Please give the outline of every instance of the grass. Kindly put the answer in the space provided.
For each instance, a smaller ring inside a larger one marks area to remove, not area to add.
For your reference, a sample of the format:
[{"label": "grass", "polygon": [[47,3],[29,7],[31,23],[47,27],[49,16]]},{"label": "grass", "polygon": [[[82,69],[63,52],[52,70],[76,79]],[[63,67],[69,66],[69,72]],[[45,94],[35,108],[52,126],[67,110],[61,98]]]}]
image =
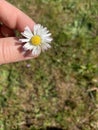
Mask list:
[{"label": "grass", "polygon": [[42,53],[38,58],[18,63],[14,63],[0,66],[0,130],[53,130],[51,129],[60,130],[98,130],[98,4],[97,0],[76,0],[78,1],[70,0],[29,0],[25,1],[21,0],[7,0],[23,11],[38,23],[48,27],[52,34],[54,40],[52,44],[52,49],[45,53]]}]

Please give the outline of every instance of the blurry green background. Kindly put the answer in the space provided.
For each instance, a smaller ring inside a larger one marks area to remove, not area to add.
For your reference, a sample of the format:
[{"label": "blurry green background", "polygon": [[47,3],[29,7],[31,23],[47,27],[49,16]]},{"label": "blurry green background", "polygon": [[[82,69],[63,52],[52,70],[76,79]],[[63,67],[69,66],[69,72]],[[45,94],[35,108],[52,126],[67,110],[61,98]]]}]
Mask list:
[{"label": "blurry green background", "polygon": [[20,9],[33,19],[37,23],[39,23],[48,28],[52,34],[53,42],[51,43],[52,47],[48,52],[42,53],[38,58],[27,61],[23,61],[18,63],[13,63],[5,65],[0,65],[0,130],[64,130],[98,130],[98,1],[96,0],[7,0]]}]

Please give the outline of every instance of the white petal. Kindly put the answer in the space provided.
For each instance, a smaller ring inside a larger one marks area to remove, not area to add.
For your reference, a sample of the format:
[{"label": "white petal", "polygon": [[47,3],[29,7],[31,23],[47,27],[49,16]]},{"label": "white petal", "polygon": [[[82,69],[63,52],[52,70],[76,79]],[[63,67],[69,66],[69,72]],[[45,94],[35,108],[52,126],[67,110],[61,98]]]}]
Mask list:
[{"label": "white petal", "polygon": [[31,40],[29,39],[19,39],[19,41],[25,43],[23,42],[27,42]]},{"label": "white petal", "polygon": [[41,52],[41,47],[39,46],[35,46],[32,51],[32,55],[34,56],[38,56]]},{"label": "white petal", "polygon": [[32,45],[28,47],[30,51],[31,50],[34,48],[34,47]]},{"label": "white petal", "polygon": [[44,51],[48,49],[51,48],[51,45],[47,43],[43,43],[41,46],[43,52]]},{"label": "white petal", "polygon": [[33,48],[33,44],[32,46],[29,42],[27,43],[22,47],[26,50],[32,50]]},{"label": "white petal", "polygon": [[27,44],[24,44],[23,48],[26,50],[28,50],[28,48],[30,44],[29,43],[25,43]]},{"label": "white petal", "polygon": [[53,39],[49,37],[48,38],[44,37],[42,37],[42,43],[51,43],[51,42]]},{"label": "white petal", "polygon": [[39,36],[46,35],[47,34],[43,27],[41,26],[37,32],[37,35],[41,35]]},{"label": "white petal", "polygon": [[47,37],[51,36],[51,33],[48,33],[44,34],[45,37]]},{"label": "white petal", "polygon": [[28,26],[26,26],[24,32],[21,33],[23,36],[30,39],[33,35],[33,34]]},{"label": "white petal", "polygon": [[28,26],[26,26],[25,29],[25,31],[29,32],[32,36],[32,32]]},{"label": "white petal", "polygon": [[33,36],[31,36],[26,32],[22,32],[21,35],[29,39],[32,37]]},{"label": "white petal", "polygon": [[40,30],[41,25],[39,24],[35,24],[34,27],[34,35],[38,35],[38,33]]}]

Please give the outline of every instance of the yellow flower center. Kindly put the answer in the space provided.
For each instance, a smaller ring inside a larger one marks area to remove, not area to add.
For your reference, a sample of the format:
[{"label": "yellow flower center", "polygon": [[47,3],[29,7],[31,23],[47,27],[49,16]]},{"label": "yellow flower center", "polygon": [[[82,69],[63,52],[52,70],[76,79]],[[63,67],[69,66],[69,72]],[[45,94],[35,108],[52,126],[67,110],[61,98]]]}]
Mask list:
[{"label": "yellow flower center", "polygon": [[41,41],[41,37],[37,35],[33,36],[32,36],[31,40],[30,40],[32,44],[38,46],[36,45],[40,45]]}]

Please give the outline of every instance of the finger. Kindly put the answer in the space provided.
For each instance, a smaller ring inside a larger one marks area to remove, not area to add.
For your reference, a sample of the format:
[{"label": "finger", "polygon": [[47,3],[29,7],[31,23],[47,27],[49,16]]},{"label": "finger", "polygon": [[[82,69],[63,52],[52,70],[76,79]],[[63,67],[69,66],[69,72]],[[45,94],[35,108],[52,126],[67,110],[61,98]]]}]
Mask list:
[{"label": "finger", "polygon": [[15,7],[11,5],[11,4],[6,1],[2,0],[0,0],[0,20],[8,27],[12,29],[16,29],[20,31],[20,32],[23,31],[24,31],[24,27],[29,26],[32,30],[34,23],[35,25],[34,21],[21,11]]},{"label": "finger", "polygon": [[2,35],[2,36],[6,37],[10,37],[15,35],[15,32],[11,29],[4,25],[1,26],[1,31],[0,31]]},{"label": "finger", "polygon": [[4,64],[7,63],[20,61],[30,59],[32,58],[31,55],[24,55],[24,52],[21,47],[21,43],[19,43],[19,41],[14,37],[10,37],[6,38],[0,38],[0,64]]}]

